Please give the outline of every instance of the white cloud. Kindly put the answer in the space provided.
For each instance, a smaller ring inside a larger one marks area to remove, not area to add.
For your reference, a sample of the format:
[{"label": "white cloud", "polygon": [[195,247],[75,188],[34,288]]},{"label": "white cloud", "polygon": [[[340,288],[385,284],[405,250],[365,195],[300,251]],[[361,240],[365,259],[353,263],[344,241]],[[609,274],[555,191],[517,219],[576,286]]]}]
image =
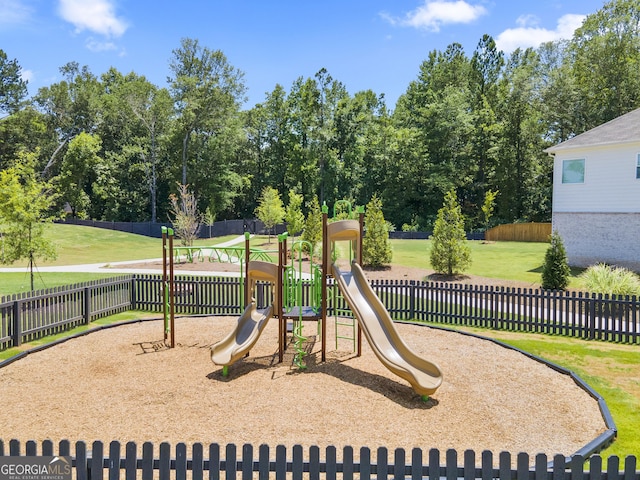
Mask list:
[{"label": "white cloud", "polygon": [[527,15],[522,15],[516,19],[516,23],[521,27],[525,27],[538,25],[539,21],[538,17],[532,14],[525,14]]},{"label": "white cloud", "polygon": [[87,49],[93,52],[100,52],[117,50],[118,47],[112,42],[101,42],[91,37],[87,39],[86,44]]},{"label": "white cloud", "polygon": [[0,27],[19,24],[23,24],[30,19],[32,12],[31,8],[20,0],[0,0]]},{"label": "white cloud", "polygon": [[32,70],[28,70],[22,69],[21,72],[21,79],[27,82],[29,82],[33,80],[34,76],[34,74]]},{"label": "white cloud", "polygon": [[516,22],[520,27],[505,30],[497,36],[496,41],[497,47],[507,53],[511,52],[518,48],[538,47],[542,43],[564,39],[570,39],[573,35],[576,29],[580,27],[585,18],[585,15],[571,14],[566,14],[558,19],[556,28],[553,30],[546,29],[538,26],[536,17],[530,16],[522,16],[518,18]]},{"label": "white cloud", "polygon": [[58,11],[61,17],[65,20],[73,24],[78,32],[86,30],[109,37],[118,37],[125,33],[128,26],[126,22],[122,19],[117,17],[115,13],[115,8],[111,0],[60,0]]},{"label": "white cloud", "polygon": [[438,32],[442,25],[461,23],[465,24],[472,22],[488,12],[482,5],[473,5],[463,0],[452,1],[440,0],[431,1],[425,0],[424,5],[419,6],[416,10],[410,12],[403,18],[399,18],[393,17],[387,14],[381,14],[384,18],[394,25],[408,26]]}]

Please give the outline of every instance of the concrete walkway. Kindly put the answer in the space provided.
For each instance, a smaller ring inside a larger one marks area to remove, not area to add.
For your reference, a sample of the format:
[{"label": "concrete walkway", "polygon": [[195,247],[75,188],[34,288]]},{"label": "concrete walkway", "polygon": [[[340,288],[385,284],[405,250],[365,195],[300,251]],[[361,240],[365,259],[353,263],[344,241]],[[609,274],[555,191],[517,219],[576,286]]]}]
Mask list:
[{"label": "concrete walkway", "polygon": [[[155,274],[163,272],[161,267],[149,268],[127,268],[127,265],[146,263],[162,262],[162,258],[149,259],[114,262],[106,262],[89,264],[73,265],[49,266],[39,266],[35,268],[38,273],[53,272],[100,273],[111,274],[130,274],[134,273],[149,274]],[[191,275],[214,276],[238,276],[238,272],[190,271],[185,273]],[[217,247],[226,247],[236,245],[245,241],[245,236],[241,235],[229,241],[214,245]],[[29,272],[29,267],[20,267],[16,268],[0,268],[0,273],[7,273],[16,272],[18,273]]]}]

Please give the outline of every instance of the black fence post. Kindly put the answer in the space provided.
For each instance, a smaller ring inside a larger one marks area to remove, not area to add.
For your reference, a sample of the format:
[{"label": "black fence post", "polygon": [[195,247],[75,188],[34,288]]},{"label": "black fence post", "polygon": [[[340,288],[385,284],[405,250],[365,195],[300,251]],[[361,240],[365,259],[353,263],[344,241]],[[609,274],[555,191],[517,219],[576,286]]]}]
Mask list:
[{"label": "black fence post", "polygon": [[131,276],[130,289],[130,305],[129,310],[136,310],[137,308],[137,300],[136,287],[137,279],[135,274]]},{"label": "black fence post", "polygon": [[256,297],[257,306],[262,309],[265,305],[265,285],[262,283],[256,285],[257,295],[256,293]]},{"label": "black fence post", "polygon": [[413,279],[409,283],[409,314],[408,319],[410,320],[415,318],[415,312],[416,283]]},{"label": "black fence post", "polygon": [[596,306],[595,295],[591,295],[589,299],[589,317],[588,321],[589,329],[589,334],[588,338],[593,341],[596,337]]},{"label": "black fence post", "polygon": [[13,346],[16,347],[22,345],[22,339],[21,316],[21,311],[22,303],[19,299],[15,299],[13,306]]},{"label": "black fence post", "polygon": [[89,325],[91,318],[91,308],[90,287],[85,287],[84,290],[83,308],[84,312],[83,311],[84,321],[85,325]]}]

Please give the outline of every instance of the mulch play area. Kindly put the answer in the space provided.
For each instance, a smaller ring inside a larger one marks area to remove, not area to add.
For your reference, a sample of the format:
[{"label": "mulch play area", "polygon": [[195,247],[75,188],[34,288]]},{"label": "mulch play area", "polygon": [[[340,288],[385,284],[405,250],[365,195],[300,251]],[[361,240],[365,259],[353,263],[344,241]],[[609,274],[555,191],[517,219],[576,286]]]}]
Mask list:
[{"label": "mulch play area", "polygon": [[416,353],[439,365],[445,377],[442,385],[426,403],[405,382],[382,366],[363,339],[363,355],[356,358],[351,341],[341,339],[336,349],[333,317],[328,319],[327,362],[321,364],[316,322],[305,323],[307,370],[301,371],[292,364],[294,348],[288,348],[284,363],[278,364],[277,320],[271,320],[249,356],[231,366],[229,378],[210,359],[210,346],[230,332],[238,318],[234,317],[176,318],[176,348],[170,350],[162,345],[163,330],[162,321],[147,321],[102,330],[33,354],[0,369],[0,388],[3,400],[0,410],[1,438],[25,440],[85,440],[152,442],[218,443],[320,446],[360,446],[410,449],[414,447],[482,451],[501,451],[571,455],[606,430],[597,402],[566,375],[492,342],[454,332],[400,323],[396,326],[403,339]]}]

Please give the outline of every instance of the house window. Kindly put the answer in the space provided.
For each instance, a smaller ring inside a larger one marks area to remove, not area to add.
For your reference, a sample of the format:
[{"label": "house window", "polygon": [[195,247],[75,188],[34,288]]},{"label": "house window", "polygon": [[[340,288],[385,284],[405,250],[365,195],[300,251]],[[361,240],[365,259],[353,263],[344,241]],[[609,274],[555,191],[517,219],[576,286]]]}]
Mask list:
[{"label": "house window", "polygon": [[584,183],[585,165],[585,159],[579,159],[577,160],[564,160],[562,166],[562,184],[580,183]]}]

